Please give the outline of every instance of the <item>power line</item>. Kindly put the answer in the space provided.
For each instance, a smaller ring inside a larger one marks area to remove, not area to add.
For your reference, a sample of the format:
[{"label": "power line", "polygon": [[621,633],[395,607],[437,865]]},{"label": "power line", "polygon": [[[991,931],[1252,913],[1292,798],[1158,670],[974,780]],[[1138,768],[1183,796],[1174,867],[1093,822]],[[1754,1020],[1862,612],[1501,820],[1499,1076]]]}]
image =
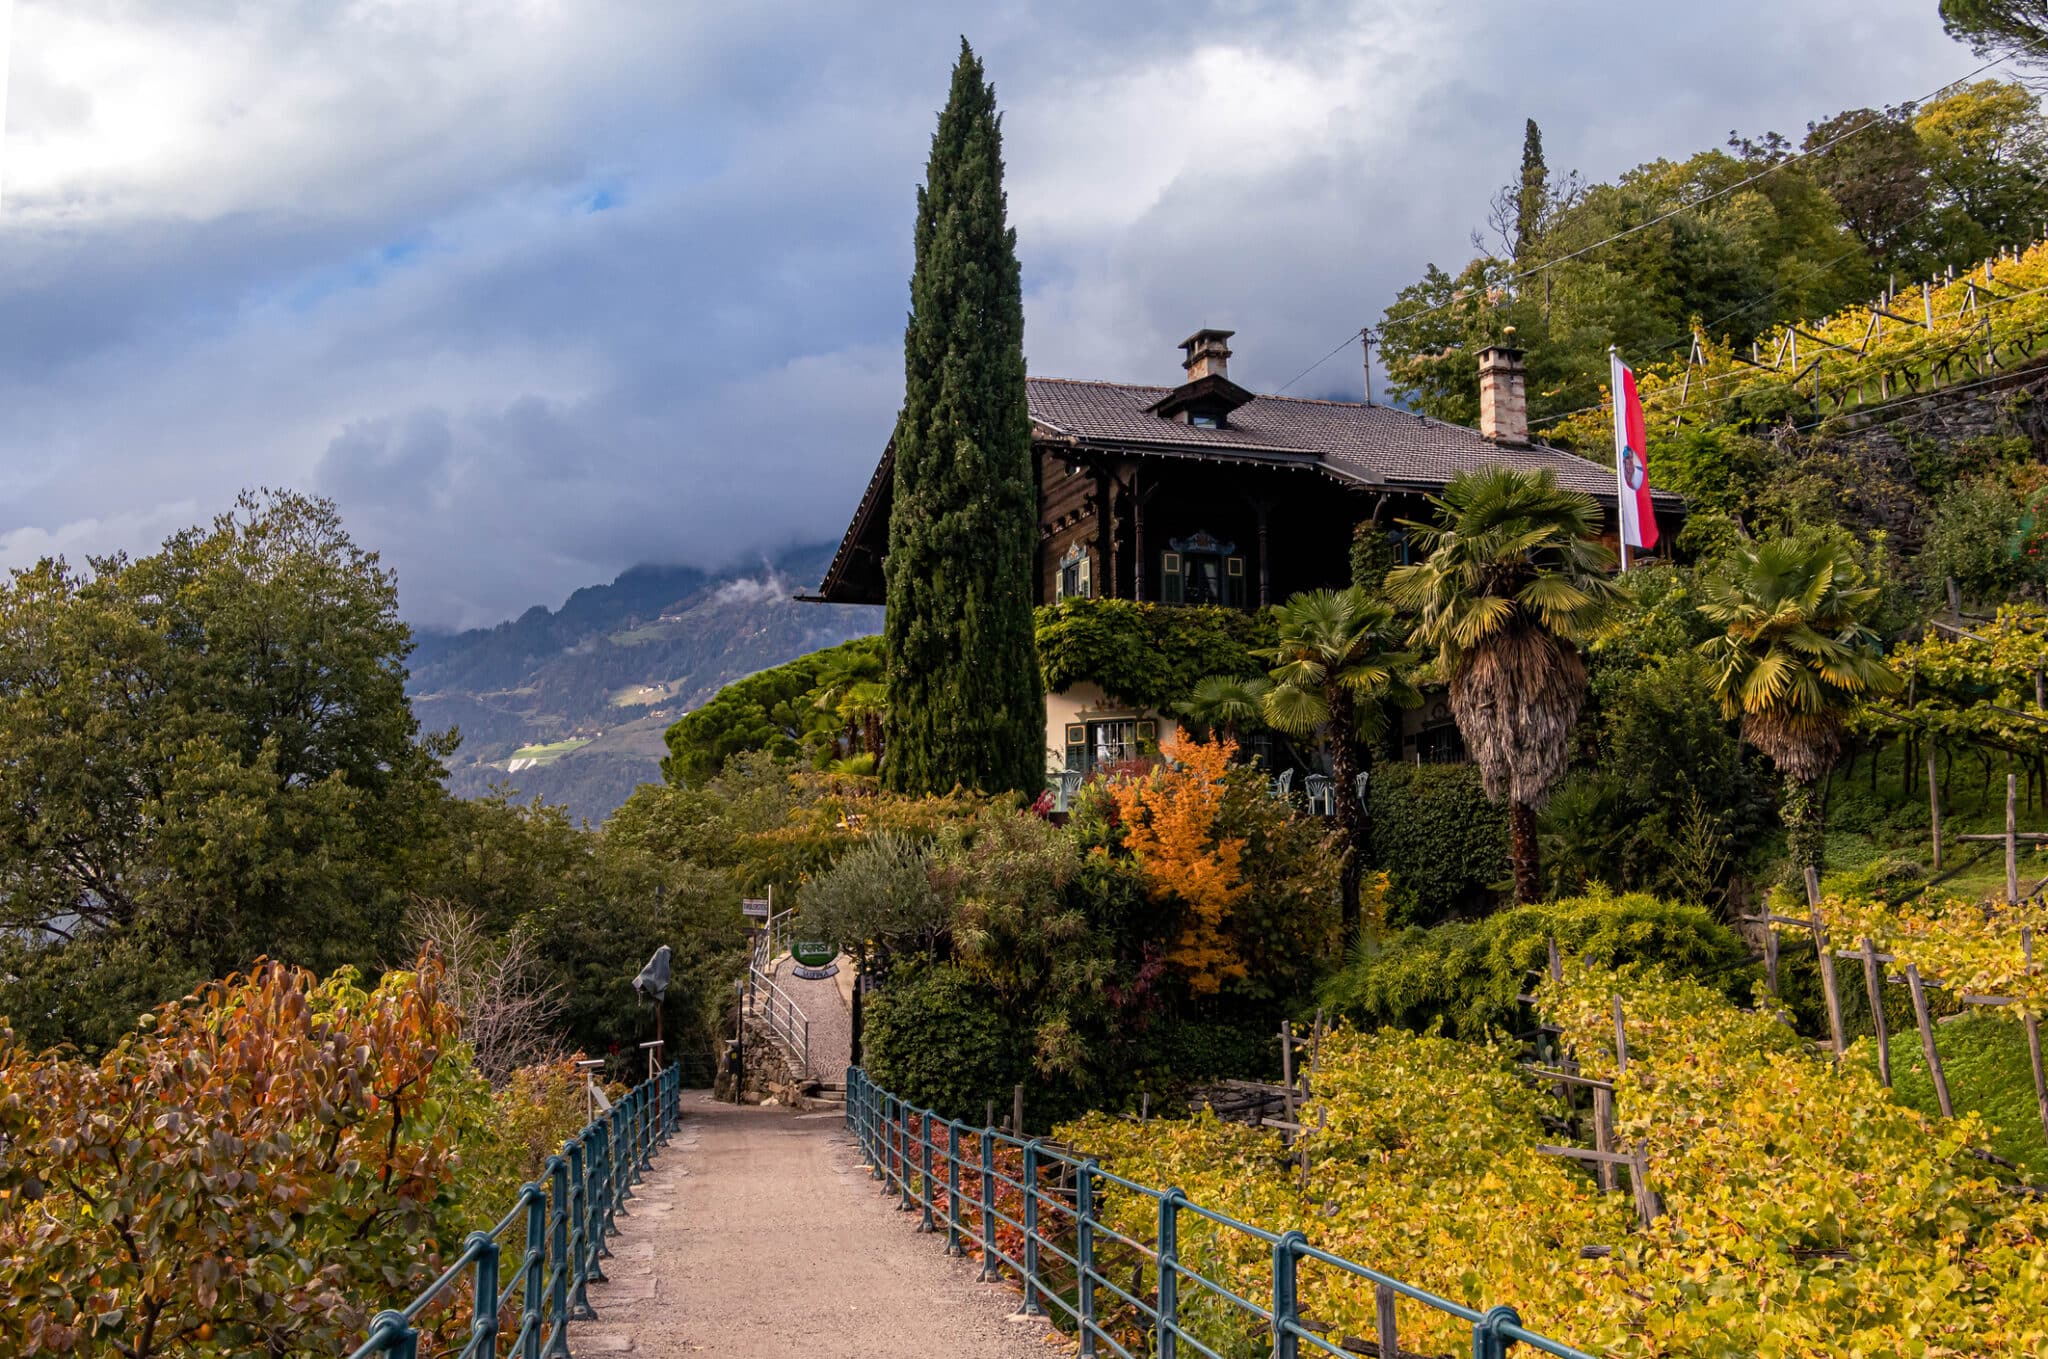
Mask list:
[{"label": "power line", "polygon": [[1366,329],[1362,328],[1348,335],[1322,357],[1297,374],[1278,389],[1275,395],[1284,395],[1288,389],[1354,342],[1366,334]]}]

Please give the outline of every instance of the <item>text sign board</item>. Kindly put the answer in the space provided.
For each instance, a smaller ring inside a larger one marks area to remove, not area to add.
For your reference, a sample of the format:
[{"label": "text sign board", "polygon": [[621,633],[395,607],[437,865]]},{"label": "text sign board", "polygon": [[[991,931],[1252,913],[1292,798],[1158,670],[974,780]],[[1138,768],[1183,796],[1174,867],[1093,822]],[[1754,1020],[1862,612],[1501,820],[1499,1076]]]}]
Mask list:
[{"label": "text sign board", "polygon": [[765,920],[769,918],[770,912],[770,901],[765,898],[744,898],[742,902],[742,910],[744,915],[749,918]]},{"label": "text sign board", "polygon": [[814,968],[821,968],[833,962],[839,952],[836,945],[821,941],[800,940],[793,943],[791,947],[792,956],[797,963]]}]

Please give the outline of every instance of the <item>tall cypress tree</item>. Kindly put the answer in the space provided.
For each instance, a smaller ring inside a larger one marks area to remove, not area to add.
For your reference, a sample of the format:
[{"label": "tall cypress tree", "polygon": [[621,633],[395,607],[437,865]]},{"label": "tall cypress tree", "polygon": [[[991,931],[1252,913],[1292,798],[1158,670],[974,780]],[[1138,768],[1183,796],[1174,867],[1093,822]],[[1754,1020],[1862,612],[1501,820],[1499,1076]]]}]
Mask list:
[{"label": "tall cypress tree", "polygon": [[905,334],[906,396],[894,437],[893,503],[885,564],[887,681],[885,784],[903,793],[945,792],[958,785],[990,792],[1040,790],[1045,768],[1045,705],[1034,641],[1031,594],[1037,513],[1026,394],[1020,271],[1002,183],[1001,119],[981,64],[963,38],[947,105],[939,118],[917,211],[911,312]]},{"label": "tall cypress tree", "polygon": [[1520,260],[1540,233],[1543,214],[1548,204],[1548,176],[1540,130],[1534,118],[1526,120],[1520,179],[1516,197],[1516,238],[1514,244],[1514,257]]}]

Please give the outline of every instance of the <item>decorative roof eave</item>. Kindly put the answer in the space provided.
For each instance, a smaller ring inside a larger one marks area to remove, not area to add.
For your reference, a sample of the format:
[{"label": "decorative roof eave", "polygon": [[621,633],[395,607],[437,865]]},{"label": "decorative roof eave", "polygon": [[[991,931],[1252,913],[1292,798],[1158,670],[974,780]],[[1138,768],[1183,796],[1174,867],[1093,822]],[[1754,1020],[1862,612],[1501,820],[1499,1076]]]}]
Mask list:
[{"label": "decorative roof eave", "polygon": [[894,440],[892,436],[883,453],[824,577],[814,594],[797,596],[803,602],[834,602],[832,596],[841,584],[847,565],[874,512],[875,506],[893,477]]}]

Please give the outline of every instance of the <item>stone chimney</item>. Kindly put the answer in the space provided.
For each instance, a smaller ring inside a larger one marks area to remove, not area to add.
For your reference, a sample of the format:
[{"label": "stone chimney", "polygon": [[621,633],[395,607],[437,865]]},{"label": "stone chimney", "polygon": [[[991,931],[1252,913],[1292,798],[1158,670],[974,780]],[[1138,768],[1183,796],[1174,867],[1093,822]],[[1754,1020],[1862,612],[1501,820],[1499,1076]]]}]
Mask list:
[{"label": "stone chimney", "polygon": [[1479,355],[1480,394],[1479,432],[1488,440],[1509,445],[1528,444],[1528,427],[1523,352],[1512,346],[1513,332],[1509,327],[1502,343],[1489,347]]},{"label": "stone chimney", "polygon": [[1211,329],[1201,329],[1180,344],[1185,354],[1184,367],[1188,383],[1209,376],[1227,379],[1227,362],[1232,352],[1226,344],[1235,331]]}]

